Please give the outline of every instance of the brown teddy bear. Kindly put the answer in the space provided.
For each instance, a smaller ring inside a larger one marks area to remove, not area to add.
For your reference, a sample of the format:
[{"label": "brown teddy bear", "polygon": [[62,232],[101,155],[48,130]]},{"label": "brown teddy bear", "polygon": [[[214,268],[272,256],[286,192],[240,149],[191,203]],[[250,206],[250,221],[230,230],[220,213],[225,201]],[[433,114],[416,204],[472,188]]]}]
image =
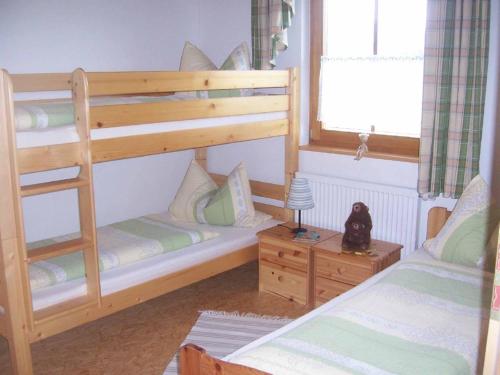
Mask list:
[{"label": "brown teddy bear", "polygon": [[351,213],[345,224],[345,232],[342,241],[342,248],[346,250],[366,250],[370,247],[371,237],[370,233],[372,228],[372,222],[368,207],[362,202],[357,202],[353,204]]}]

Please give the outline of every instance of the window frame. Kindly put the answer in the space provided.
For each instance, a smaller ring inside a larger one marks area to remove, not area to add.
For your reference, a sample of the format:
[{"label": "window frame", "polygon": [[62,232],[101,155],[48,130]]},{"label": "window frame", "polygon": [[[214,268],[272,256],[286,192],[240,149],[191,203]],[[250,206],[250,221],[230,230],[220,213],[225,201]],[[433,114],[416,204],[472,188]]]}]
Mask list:
[{"label": "window frame", "polygon": [[[358,133],[323,129],[321,123],[318,119],[319,85],[321,58],[324,49],[323,32],[323,25],[324,21],[323,6],[324,0],[313,0],[310,5],[310,102],[309,121],[310,127],[309,142],[310,146],[318,146],[323,148],[327,147],[333,151],[338,150],[342,153],[355,153],[360,143]],[[420,138],[400,136],[375,134],[370,134],[368,142],[369,151],[367,156],[407,160],[408,161],[417,161],[419,156]]]}]

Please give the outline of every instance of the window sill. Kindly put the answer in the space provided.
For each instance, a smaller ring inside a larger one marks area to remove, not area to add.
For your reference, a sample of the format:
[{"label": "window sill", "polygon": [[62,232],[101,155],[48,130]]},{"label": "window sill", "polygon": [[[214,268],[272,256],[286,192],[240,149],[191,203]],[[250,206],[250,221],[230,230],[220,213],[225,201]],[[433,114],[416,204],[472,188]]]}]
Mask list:
[{"label": "window sill", "polygon": [[[323,146],[307,144],[299,147],[299,150],[306,151],[328,153],[345,155],[349,155],[356,156],[356,150],[334,147]],[[418,163],[419,159],[418,157],[409,156],[405,155],[399,155],[390,153],[374,152],[368,152],[363,158],[383,159],[414,163]]]}]

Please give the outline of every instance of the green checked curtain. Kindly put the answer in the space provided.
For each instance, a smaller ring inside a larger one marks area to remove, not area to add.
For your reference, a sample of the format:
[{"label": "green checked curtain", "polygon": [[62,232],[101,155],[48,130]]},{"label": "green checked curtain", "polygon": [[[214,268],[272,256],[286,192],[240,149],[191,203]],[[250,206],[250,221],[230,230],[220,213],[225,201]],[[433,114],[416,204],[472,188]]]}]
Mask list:
[{"label": "green checked curtain", "polygon": [[424,58],[424,76],[422,122],[418,190],[421,196],[432,197],[441,194],[446,197],[458,198],[468,183],[479,171],[479,163],[488,58],[489,20],[490,0],[428,0],[427,23]]},{"label": "green checked curtain", "polygon": [[253,68],[259,70],[268,70],[273,68],[276,64],[276,58],[279,52],[283,51],[288,47],[287,34],[287,28],[291,25],[291,21],[294,14],[294,0],[252,0],[252,13],[251,15]]}]

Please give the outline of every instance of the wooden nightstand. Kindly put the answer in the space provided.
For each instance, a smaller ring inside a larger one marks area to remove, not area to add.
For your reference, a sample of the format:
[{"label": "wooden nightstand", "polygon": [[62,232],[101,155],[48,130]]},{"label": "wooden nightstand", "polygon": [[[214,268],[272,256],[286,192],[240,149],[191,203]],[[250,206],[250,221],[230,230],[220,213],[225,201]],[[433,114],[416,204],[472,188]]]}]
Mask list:
[{"label": "wooden nightstand", "polygon": [[317,231],[320,235],[319,241],[303,242],[294,241],[295,234],[288,229],[297,226],[293,223],[285,223],[286,227],[280,226],[276,226],[265,230],[258,233],[259,241],[259,291],[264,291],[269,292],[302,304],[311,304],[314,302],[312,297],[312,255],[311,248],[320,242],[326,240],[340,233],[333,231],[304,225],[309,230]]},{"label": "wooden nightstand", "polygon": [[347,254],[341,252],[342,234],[338,234],[320,242],[312,247],[313,259],[313,280],[314,302],[316,307],[347,291],[367,279],[396,262],[400,259],[400,252],[402,245],[376,240],[372,240],[370,249],[376,252],[376,256],[372,256]]}]

